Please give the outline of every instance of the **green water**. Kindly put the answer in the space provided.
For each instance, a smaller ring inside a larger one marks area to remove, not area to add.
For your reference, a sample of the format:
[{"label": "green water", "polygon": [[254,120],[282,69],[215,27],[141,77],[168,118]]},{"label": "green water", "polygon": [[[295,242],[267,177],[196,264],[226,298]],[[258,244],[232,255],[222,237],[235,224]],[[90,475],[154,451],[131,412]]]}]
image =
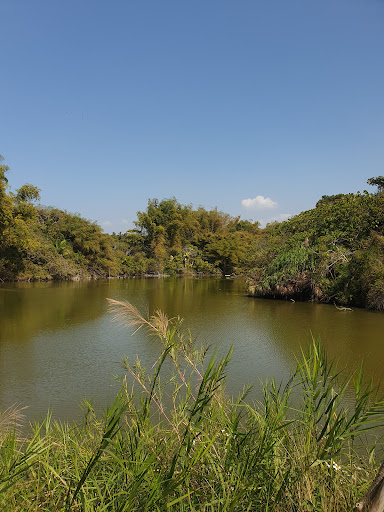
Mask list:
[{"label": "green water", "polygon": [[123,374],[121,359],[126,356],[133,362],[137,355],[149,369],[159,354],[159,342],[140,331],[132,337],[130,330],[118,326],[107,311],[107,297],[130,301],[144,311],[163,310],[170,316],[182,316],[196,338],[196,343],[210,344],[223,356],[232,344],[235,348],[229,369],[227,389],[232,395],[240,392],[245,384],[254,384],[253,397],[257,399],[260,381],[272,376],[279,381],[286,379],[296,360],[312,335],[321,339],[331,358],[335,358],[349,371],[357,367],[364,358],[367,375],[379,380],[384,376],[384,314],[361,310],[341,311],[330,305],[254,299],[245,296],[245,283],[240,280],[167,278],[153,279],[111,280],[98,282],[16,283],[0,285],[0,411],[15,403],[28,407],[26,416],[36,419],[50,408],[56,417],[63,419],[77,418],[82,414],[78,405],[83,397],[92,398],[97,406],[105,406],[120,387],[114,376]]}]

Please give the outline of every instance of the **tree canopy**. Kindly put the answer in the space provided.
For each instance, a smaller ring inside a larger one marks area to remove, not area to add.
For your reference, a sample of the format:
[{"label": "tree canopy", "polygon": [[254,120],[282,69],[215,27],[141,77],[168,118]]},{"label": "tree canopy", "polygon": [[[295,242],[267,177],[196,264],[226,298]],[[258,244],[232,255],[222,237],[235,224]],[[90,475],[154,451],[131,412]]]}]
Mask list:
[{"label": "tree canopy", "polygon": [[145,211],[138,211],[134,229],[123,233],[110,235],[103,233],[100,226],[76,214],[36,204],[40,198],[40,190],[32,184],[25,184],[14,193],[10,191],[5,173],[10,169],[2,163],[0,169],[0,280],[48,279],[68,279],[88,277],[125,276],[152,274],[231,274],[242,271],[242,263],[261,231],[257,223],[233,217],[216,209],[208,211],[202,207],[195,209],[190,205],[182,205],[174,198],[160,200],[150,199]]},{"label": "tree canopy", "polygon": [[367,182],[370,185],[379,187],[378,188],[378,193],[383,193],[384,191],[384,178],[383,176],[379,176],[377,177],[373,177],[368,179]]},{"label": "tree canopy", "polygon": [[333,196],[323,196],[318,202],[315,209],[304,212],[284,222],[267,228],[258,242],[254,255],[254,266],[250,273],[251,279],[250,292],[257,296],[287,298],[298,298],[380,309],[384,309],[384,196],[380,194],[369,194],[365,192],[354,194],[340,194]]}]

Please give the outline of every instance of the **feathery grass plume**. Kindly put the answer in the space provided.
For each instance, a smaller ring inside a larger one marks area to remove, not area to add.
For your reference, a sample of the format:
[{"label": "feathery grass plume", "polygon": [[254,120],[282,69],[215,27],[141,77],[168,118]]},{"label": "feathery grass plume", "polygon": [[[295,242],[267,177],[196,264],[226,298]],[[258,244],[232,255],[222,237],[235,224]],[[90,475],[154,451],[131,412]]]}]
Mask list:
[{"label": "feathery grass plume", "polygon": [[109,311],[114,314],[113,321],[119,322],[119,326],[120,325],[128,327],[134,326],[138,326],[137,330],[146,325],[154,330],[155,329],[143,316],[137,308],[132,304],[128,301],[118,301],[110,298],[106,298],[109,304]]},{"label": "feathery grass plume", "polygon": [[13,404],[4,411],[0,413],[0,442],[10,431],[14,431],[18,432],[23,425],[24,420],[26,416],[21,412],[27,408],[26,406],[22,407],[16,404]]},{"label": "feathery grass plume", "polygon": [[161,337],[166,338],[170,324],[174,319],[169,319],[165,313],[157,309],[154,314],[150,316],[149,320],[145,318],[135,306],[128,301],[118,301],[113,299],[107,298],[109,305],[109,311],[114,314],[113,320],[126,327],[137,326],[137,328],[133,334],[135,334],[140,328],[144,326],[148,327],[149,331],[161,336]]}]

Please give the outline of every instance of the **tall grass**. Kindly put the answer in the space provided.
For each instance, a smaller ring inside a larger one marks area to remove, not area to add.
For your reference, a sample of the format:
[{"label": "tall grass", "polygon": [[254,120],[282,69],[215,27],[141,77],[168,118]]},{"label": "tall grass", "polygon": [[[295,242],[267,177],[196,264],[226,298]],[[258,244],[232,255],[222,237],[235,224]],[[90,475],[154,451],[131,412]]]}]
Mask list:
[{"label": "tall grass", "polygon": [[[79,423],[65,424],[53,421],[48,414],[45,421],[31,426],[30,436],[22,437],[10,412],[0,415],[0,510],[41,511],[279,511],[348,511],[369,486],[377,465],[375,439],[369,432],[377,432],[384,420],[384,404],[370,384],[364,384],[362,371],[345,380],[327,360],[320,344],[313,342],[301,358],[286,385],[281,385],[272,380],[263,385],[263,400],[253,404],[246,400],[247,390],[235,401],[225,394],[224,383],[231,352],[221,359],[208,356],[206,350],[196,348],[191,336],[179,318],[169,319],[159,310],[147,320],[132,304],[110,300],[110,307],[119,322],[146,329],[160,340],[159,358],[149,373],[137,361],[131,363],[125,359],[121,391],[102,419],[96,415],[91,404],[84,401],[84,421]],[[173,366],[170,378],[168,365]]]}]

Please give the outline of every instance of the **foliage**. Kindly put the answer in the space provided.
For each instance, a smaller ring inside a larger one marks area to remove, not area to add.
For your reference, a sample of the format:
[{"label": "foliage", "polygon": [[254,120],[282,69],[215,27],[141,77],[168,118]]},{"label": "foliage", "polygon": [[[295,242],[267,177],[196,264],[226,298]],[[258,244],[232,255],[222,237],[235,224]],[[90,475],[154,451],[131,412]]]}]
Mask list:
[{"label": "foliage", "polygon": [[[349,511],[367,486],[375,471],[375,437],[370,437],[373,448],[366,446],[366,434],[384,423],[384,405],[370,384],[365,384],[361,370],[352,378],[344,380],[327,360],[319,343],[312,342],[286,385],[271,381],[263,385],[263,399],[254,405],[245,400],[247,390],[236,400],[229,399],[224,390],[225,377],[231,353],[219,360],[195,346],[188,331],[182,329],[182,319],[170,319],[158,310],[148,320],[130,303],[110,300],[111,306],[119,321],[137,328],[144,327],[160,341],[159,356],[152,373],[147,373],[138,359],[134,364],[124,361],[125,374],[122,379],[122,389],[102,419],[97,417],[90,402],[83,403],[85,415],[83,423],[65,424],[52,421],[50,414],[45,421],[33,425],[31,433],[22,439],[13,426],[18,410],[5,411],[0,417],[0,505],[3,510],[112,511],[144,511],[161,510],[196,511],[200,510],[221,511]],[[164,380],[163,369],[171,365],[174,371],[170,379]]]},{"label": "foliage", "polygon": [[253,268],[250,272],[250,292],[257,296],[274,297],[313,300],[380,309],[384,309],[384,299],[383,276],[384,256],[382,240],[384,233],[384,198],[382,194],[364,194],[340,194],[333,196],[323,196],[318,202],[315,209],[304,212],[282,223],[269,226],[264,230],[262,239],[256,247],[256,253],[253,259]]},{"label": "foliage", "polygon": [[258,223],[232,217],[216,209],[208,211],[201,207],[195,210],[189,205],[182,205],[174,198],[159,201],[155,199],[149,200],[147,210],[138,213],[134,231],[110,235],[103,233],[100,226],[77,215],[54,208],[33,204],[40,200],[40,189],[30,184],[24,185],[14,194],[8,190],[8,182],[5,173],[9,170],[6,165],[0,164],[0,280],[64,279],[95,278],[111,276],[138,276],[158,274],[230,274],[242,272],[244,262],[260,232]]},{"label": "foliage", "polygon": [[136,229],[128,235],[136,233],[141,239],[140,249],[144,250],[145,258],[156,260],[156,273],[184,274],[200,272],[230,274],[242,272],[242,264],[246,254],[251,251],[254,241],[260,233],[259,224],[233,217],[216,209],[208,211],[201,207],[194,211],[191,205],[182,205],[174,198],[159,201],[155,199],[149,200],[147,210],[137,214]]},{"label": "foliage", "polygon": [[384,191],[384,178],[383,176],[379,176],[377,177],[373,177],[368,179],[367,182],[369,185],[378,187],[378,193],[383,193]]},{"label": "foliage", "polygon": [[113,251],[111,236],[104,234],[98,225],[80,217],[57,209],[34,205],[40,198],[40,189],[30,184],[25,184],[13,194],[9,189],[5,173],[9,170],[7,166],[1,164],[0,169],[0,280],[71,279],[85,277],[104,277],[108,275],[117,275],[119,271],[118,261]]}]

